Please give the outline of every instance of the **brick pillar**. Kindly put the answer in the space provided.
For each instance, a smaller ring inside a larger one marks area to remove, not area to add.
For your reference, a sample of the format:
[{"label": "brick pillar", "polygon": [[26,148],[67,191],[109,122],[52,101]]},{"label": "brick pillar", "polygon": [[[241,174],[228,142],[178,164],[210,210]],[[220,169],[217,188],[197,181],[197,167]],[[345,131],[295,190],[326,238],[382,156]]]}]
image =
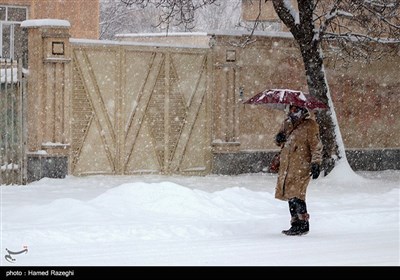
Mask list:
[{"label": "brick pillar", "polygon": [[71,49],[69,41],[70,33],[70,25],[68,21],[62,20],[39,19],[24,21],[21,26],[28,29],[28,71],[27,106],[27,138],[28,160],[28,181],[38,180],[44,177],[57,178],[63,178],[68,172],[68,162],[70,147],[70,97]]},{"label": "brick pillar", "polygon": [[213,138],[212,147],[214,155],[225,153],[236,153],[240,151],[239,111],[243,90],[240,84],[240,74],[242,66],[239,61],[240,49],[232,46],[230,43],[230,36],[214,36],[213,48],[214,58],[214,75],[213,118]]}]

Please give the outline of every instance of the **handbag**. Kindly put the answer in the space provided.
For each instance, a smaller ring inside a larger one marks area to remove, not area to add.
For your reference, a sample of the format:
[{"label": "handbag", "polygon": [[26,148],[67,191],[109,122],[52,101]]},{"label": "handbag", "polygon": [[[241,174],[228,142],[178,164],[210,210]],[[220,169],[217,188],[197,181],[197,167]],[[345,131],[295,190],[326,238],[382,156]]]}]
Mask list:
[{"label": "handbag", "polygon": [[270,163],[269,168],[269,172],[272,173],[277,173],[279,172],[280,160],[280,152],[278,152],[278,153],[274,155]]}]

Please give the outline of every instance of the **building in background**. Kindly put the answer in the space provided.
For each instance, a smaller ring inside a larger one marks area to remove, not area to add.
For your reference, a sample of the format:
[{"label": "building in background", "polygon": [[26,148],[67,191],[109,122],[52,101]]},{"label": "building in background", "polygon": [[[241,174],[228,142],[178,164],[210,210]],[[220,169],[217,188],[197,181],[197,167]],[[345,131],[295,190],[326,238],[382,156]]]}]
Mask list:
[{"label": "building in background", "polygon": [[4,59],[15,59],[25,56],[27,45],[27,40],[26,31],[20,27],[21,22],[28,19],[61,19],[68,20],[71,24],[71,28],[70,33],[72,37],[77,38],[98,39],[99,35],[99,0],[5,0],[0,0],[0,56]]},{"label": "building in background", "polygon": [[[278,31],[283,31],[287,32],[288,30],[287,28],[279,18],[275,11],[273,6],[272,1],[262,1],[246,0],[242,0],[242,14],[241,14],[243,22],[253,22],[258,21],[259,23],[263,23],[270,26],[271,30]],[[291,4],[295,7],[297,7],[297,1],[291,0]]]}]

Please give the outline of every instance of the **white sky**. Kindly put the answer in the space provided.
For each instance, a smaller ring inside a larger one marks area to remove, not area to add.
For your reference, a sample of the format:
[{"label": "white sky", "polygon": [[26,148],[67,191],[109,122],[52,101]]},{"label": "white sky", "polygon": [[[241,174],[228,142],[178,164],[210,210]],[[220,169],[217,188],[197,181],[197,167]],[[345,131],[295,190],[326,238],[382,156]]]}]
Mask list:
[{"label": "white sky", "polygon": [[[284,236],[280,231],[289,228],[289,213],[287,203],[274,198],[276,175],[263,173],[232,176],[209,175],[204,177],[156,176],[103,176],[69,177],[65,179],[43,179],[26,186],[1,186],[1,265],[18,266],[225,266],[399,266],[399,193],[400,171],[364,172],[354,173],[339,165],[330,175],[311,181],[307,197],[307,204],[310,215],[310,233],[305,236]],[[5,260],[6,248],[14,252],[22,250],[25,245],[29,249],[26,254],[13,255],[15,262],[11,264]]]}]

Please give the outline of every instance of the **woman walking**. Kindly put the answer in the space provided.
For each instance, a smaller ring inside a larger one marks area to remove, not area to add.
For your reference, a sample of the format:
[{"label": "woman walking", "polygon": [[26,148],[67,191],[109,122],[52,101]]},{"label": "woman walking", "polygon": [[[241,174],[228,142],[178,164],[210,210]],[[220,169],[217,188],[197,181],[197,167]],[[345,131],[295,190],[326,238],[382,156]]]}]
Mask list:
[{"label": "woman walking", "polygon": [[310,175],[314,179],[318,178],[320,171],[320,166],[322,158],[322,145],[319,133],[319,127],[316,121],[312,118],[308,109],[291,105],[289,109],[288,115],[275,139],[276,144],[281,147],[280,163],[277,183],[276,187],[275,198],[286,201],[288,201],[291,218],[290,222],[291,226],[289,230],[283,230],[282,233],[288,235],[303,235],[309,233],[309,215],[307,211],[306,200],[306,192],[310,179]]}]

